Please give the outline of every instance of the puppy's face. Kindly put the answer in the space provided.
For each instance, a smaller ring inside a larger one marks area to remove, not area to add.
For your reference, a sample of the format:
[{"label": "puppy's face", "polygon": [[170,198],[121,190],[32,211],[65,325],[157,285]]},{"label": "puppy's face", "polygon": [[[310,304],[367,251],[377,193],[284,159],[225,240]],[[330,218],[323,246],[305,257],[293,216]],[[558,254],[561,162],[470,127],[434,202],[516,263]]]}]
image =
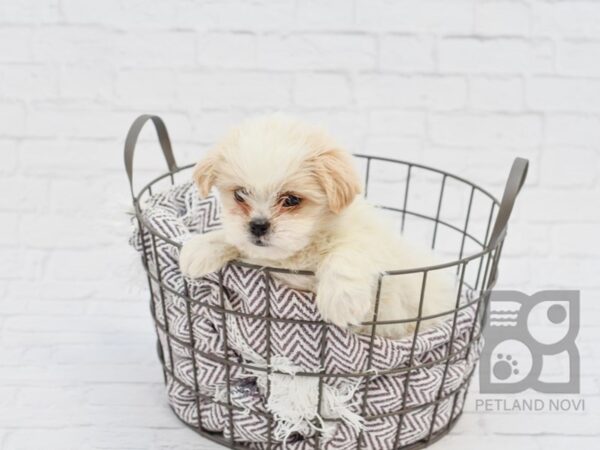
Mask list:
[{"label": "puppy's face", "polygon": [[276,261],[288,258],[306,247],[325,226],[351,202],[360,191],[360,182],[351,162],[351,157],[336,146],[330,138],[321,131],[298,122],[278,116],[249,120],[232,132],[195,167],[194,177],[202,196],[207,196],[214,185],[217,189],[221,198],[223,224],[227,241],[238,248],[244,256]]}]

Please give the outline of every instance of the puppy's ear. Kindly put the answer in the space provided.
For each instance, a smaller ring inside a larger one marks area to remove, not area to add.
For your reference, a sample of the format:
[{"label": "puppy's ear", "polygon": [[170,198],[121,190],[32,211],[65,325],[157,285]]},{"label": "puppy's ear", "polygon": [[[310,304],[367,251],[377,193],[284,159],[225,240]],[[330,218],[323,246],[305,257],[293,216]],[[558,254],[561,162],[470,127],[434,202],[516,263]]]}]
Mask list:
[{"label": "puppy's ear", "polygon": [[196,164],[193,173],[193,178],[196,184],[201,197],[204,198],[208,196],[216,180],[216,158],[217,160],[216,152],[212,151]]},{"label": "puppy's ear", "polygon": [[321,152],[316,158],[316,172],[322,186],[326,194],[331,211],[337,214],[350,204],[361,191],[361,182],[352,163],[351,156],[341,149],[331,149]]}]

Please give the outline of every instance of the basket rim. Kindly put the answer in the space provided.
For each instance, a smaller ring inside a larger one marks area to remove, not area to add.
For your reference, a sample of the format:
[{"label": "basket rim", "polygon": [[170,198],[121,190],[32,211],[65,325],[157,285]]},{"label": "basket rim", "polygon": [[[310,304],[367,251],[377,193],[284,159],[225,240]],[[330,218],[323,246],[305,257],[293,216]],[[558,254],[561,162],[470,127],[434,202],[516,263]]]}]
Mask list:
[{"label": "basket rim", "polygon": [[[483,257],[502,245],[503,239],[498,240],[495,246],[491,246],[487,243],[481,242],[463,230],[446,222],[417,213],[395,209],[396,210],[441,224],[463,234],[482,247],[482,250],[475,252],[461,258],[433,265],[402,269],[393,269],[382,271],[379,276],[380,280],[384,277],[422,273],[446,269],[450,267],[465,265],[473,260]],[[175,174],[194,167],[195,163],[177,167],[156,177],[143,186],[133,198],[133,203],[136,217],[150,233],[181,250],[182,244],[166,236],[151,225],[146,219],[140,206],[140,199],[147,191],[150,196],[152,186],[161,180],[170,177],[173,182]],[[367,160],[367,165],[372,160],[380,161],[403,165],[409,168],[413,167],[430,171],[441,175],[445,178],[451,178],[470,186],[473,192],[476,190],[488,197],[492,202],[492,211],[500,206],[498,199],[485,189],[466,179],[443,170],[421,164],[403,160],[357,153],[352,156]],[[297,270],[286,268],[254,264],[238,260],[234,260],[230,262],[245,267],[272,273],[296,275],[315,276],[315,272],[308,270]],[[373,205],[384,210],[389,208]],[[493,214],[490,214],[490,227]]]}]

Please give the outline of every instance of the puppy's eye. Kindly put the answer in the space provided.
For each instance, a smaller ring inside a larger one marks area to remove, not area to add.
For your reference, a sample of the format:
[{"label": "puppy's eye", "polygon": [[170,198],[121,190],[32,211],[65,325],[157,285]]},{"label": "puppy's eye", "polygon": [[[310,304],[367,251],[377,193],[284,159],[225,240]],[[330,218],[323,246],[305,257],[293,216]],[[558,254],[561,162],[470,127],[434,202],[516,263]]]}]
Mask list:
[{"label": "puppy's eye", "polygon": [[293,207],[297,206],[301,203],[302,199],[294,195],[289,194],[291,195],[286,195],[283,199],[282,205],[285,207]]},{"label": "puppy's eye", "polygon": [[243,189],[239,188],[241,189],[236,189],[233,193],[233,195],[236,201],[240,203],[244,203],[245,201],[243,194],[245,193],[244,189]]}]

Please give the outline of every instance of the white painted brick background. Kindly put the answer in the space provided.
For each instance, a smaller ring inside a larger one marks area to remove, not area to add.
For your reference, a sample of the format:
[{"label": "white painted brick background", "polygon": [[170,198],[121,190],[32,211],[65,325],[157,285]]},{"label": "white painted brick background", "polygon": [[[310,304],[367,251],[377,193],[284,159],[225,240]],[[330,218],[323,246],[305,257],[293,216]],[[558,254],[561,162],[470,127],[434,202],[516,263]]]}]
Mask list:
[{"label": "white painted brick background", "polygon": [[[452,434],[433,448],[597,448],[600,440],[600,303],[600,0],[308,0],[252,1],[0,0],[0,449],[187,449],[214,448],[180,425],[166,407],[144,287],[134,255],[127,245],[123,209],[129,199],[122,162],[122,144],[129,124],[139,113],[158,113],[167,121],[180,162],[195,161],[228,126],[251,114],[280,110],[326,125],[348,149],[411,159],[459,173],[500,195],[512,159],[519,154],[531,160],[530,177],[516,208],[502,262],[501,286],[531,292],[551,288],[582,289],[582,328],[578,339],[582,360],[582,393],[586,400],[586,414],[476,413],[472,401],[479,395],[474,387],[467,411]],[[147,133],[135,165],[139,180],[162,169],[151,133]]]}]

